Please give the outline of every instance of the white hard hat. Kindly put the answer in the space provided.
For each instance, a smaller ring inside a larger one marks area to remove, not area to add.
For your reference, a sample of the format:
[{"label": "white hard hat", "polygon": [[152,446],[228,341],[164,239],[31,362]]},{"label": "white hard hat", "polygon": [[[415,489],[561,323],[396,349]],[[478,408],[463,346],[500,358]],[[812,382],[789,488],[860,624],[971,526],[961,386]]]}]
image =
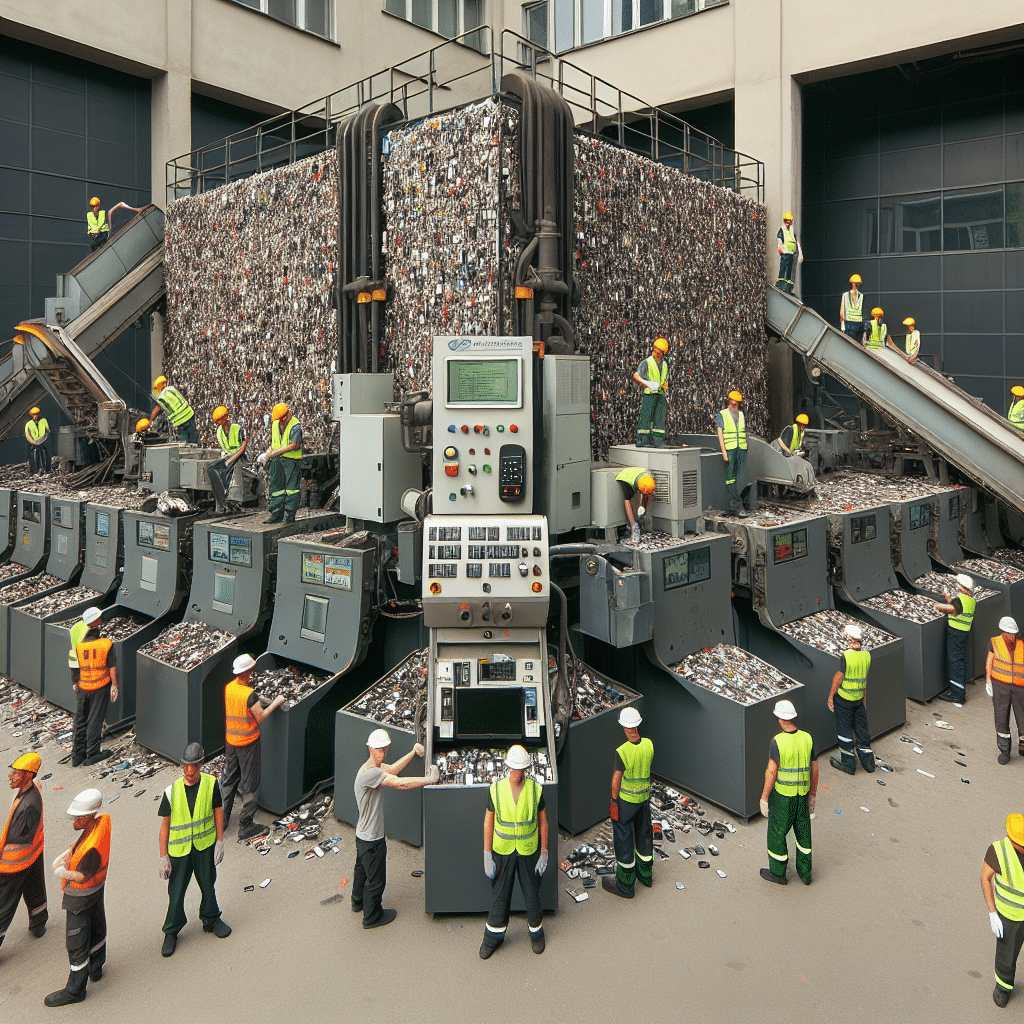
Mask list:
[{"label": "white hard hat", "polygon": [[531,763],[531,759],[525,748],[522,745],[516,744],[509,748],[505,760],[506,765],[510,768],[524,770],[530,767]]},{"label": "white hard hat", "polygon": [[391,739],[388,733],[383,728],[379,728],[372,731],[367,740],[367,746],[376,749],[383,749],[388,747],[391,743]]},{"label": "white hard hat", "polygon": [[851,639],[859,641],[863,639],[862,629],[858,626],[853,624],[849,624],[844,627],[845,635]]},{"label": "white hard hat", "polygon": [[642,717],[634,706],[628,706],[621,711],[618,720],[618,724],[625,728],[635,729],[642,723]]},{"label": "white hard hat", "polygon": [[232,670],[235,675],[241,674],[250,670],[255,667],[256,662],[249,654],[240,654],[233,660]]},{"label": "white hard hat", "polygon": [[794,720],[797,716],[797,712],[792,702],[786,698],[777,702],[774,708],[774,714],[776,718],[784,720]]},{"label": "white hard hat", "polygon": [[87,625],[91,625],[102,617],[102,610],[96,607],[89,607],[82,613],[82,619]]},{"label": "white hard hat", "polygon": [[1019,632],[1018,626],[1016,620],[1011,616],[1004,616],[999,620],[998,627],[1001,632],[1015,634]]},{"label": "white hard hat", "polygon": [[956,582],[962,587],[968,590],[974,590],[974,581],[969,575],[961,573],[956,575]]},{"label": "white hard hat", "polygon": [[76,817],[94,814],[99,811],[102,806],[103,801],[101,792],[97,789],[92,788],[79,793],[68,808],[67,815]]}]

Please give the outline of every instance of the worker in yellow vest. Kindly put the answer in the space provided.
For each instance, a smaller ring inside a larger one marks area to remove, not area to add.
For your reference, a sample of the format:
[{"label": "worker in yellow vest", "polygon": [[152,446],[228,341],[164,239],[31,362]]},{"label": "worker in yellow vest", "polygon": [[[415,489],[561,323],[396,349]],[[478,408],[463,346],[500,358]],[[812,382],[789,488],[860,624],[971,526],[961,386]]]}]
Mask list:
[{"label": "worker in yellow vest", "polygon": [[[866,690],[871,661],[871,653],[862,649],[863,632],[860,626],[849,624],[843,629],[849,644],[842,657],[842,668],[834,674],[827,704],[830,711],[834,713],[841,758],[830,756],[830,765],[851,775],[855,775],[857,757],[868,774],[875,772],[875,761],[870,742],[870,732],[866,710]],[[855,738],[857,745],[855,758]]]},{"label": "worker in yellow vest", "polygon": [[41,790],[36,780],[42,761],[36,752],[27,752],[13,761],[9,775],[10,788],[16,792],[9,814],[0,834],[0,946],[14,917],[20,901],[25,900],[30,933],[37,938],[44,934],[48,917],[44,867],[42,857],[44,845],[43,810]]},{"label": "worker in yellow vest", "polygon": [[993,842],[987,850],[981,872],[981,885],[988,910],[992,932],[996,938],[994,1003],[1002,1008],[1006,1006],[1014,987],[1016,963],[1024,940],[1024,814],[1012,813],[1006,818],[1006,837]]},{"label": "worker in yellow vest", "polygon": [[798,454],[802,454],[802,443],[805,429],[809,424],[809,417],[805,413],[800,413],[795,418],[794,423],[783,428],[778,439],[772,443],[772,447],[781,452],[788,457]]},{"label": "worker in yellow vest", "polygon": [[101,207],[101,200],[97,197],[92,197],[89,203],[90,208],[87,214],[87,235],[92,253],[105,244],[109,236],[109,225],[106,213]]},{"label": "worker in yellow vest", "polygon": [[287,403],[278,403],[273,407],[271,447],[257,457],[258,465],[267,465],[270,479],[270,497],[268,505],[270,516],[265,523],[295,522],[300,499],[302,453],[302,430],[297,418],[291,414]]},{"label": "worker in yellow vest", "polygon": [[974,587],[972,578],[966,574],[956,574],[957,593],[951,596],[949,592],[943,592],[944,602],[933,602],[935,609],[947,616],[946,644],[946,663],[949,686],[937,695],[941,700],[962,705],[966,700],[966,687],[969,677],[969,647],[970,633],[977,602],[973,596]]},{"label": "worker in yellow vest", "polygon": [[602,887],[612,894],[629,899],[635,896],[635,881],[651,888],[653,881],[653,824],[650,805],[651,777],[654,748],[650,738],[641,738],[639,731],[642,718],[635,707],[629,706],[620,711],[618,722],[624,731],[626,741],[615,750],[611,783],[611,799],[609,812],[612,823],[616,870],[615,878],[606,875],[602,879]]},{"label": "worker in yellow vest", "polygon": [[78,668],[72,667],[72,680],[76,695],[72,763],[73,767],[96,764],[109,755],[109,751],[100,749],[102,729],[109,703],[118,699],[118,687],[112,640],[101,637],[102,610],[92,607],[83,612],[82,621],[89,627],[75,649]]},{"label": "worker in yellow vest", "polygon": [[267,834],[268,829],[254,823],[261,777],[260,724],[284,703],[286,697],[279,695],[264,709],[256,692],[249,685],[255,662],[249,654],[242,654],[235,658],[233,664],[234,677],[225,687],[226,738],[225,763],[221,776],[225,831],[229,825],[236,793],[241,792],[242,808],[239,821],[238,838],[244,840]]},{"label": "worker in yellow vest", "polygon": [[154,421],[162,410],[171,428],[176,434],[178,440],[185,443],[198,445],[200,440],[196,424],[194,411],[181,393],[176,387],[168,385],[167,376],[160,375],[153,381],[153,396],[156,403],[149,418]]},{"label": "worker in yellow vest", "polygon": [[730,508],[733,514],[744,517],[756,509],[756,490],[751,497],[752,488],[747,484],[747,439],[744,414],[738,406],[744,400],[740,391],[731,391],[728,396],[727,408],[720,411],[716,417],[716,426],[723,460],[726,464],[726,484],[730,499]]},{"label": "worker in yellow vest", "polygon": [[509,771],[508,777],[490,785],[488,806],[484,818],[483,856],[485,873],[492,883],[491,904],[479,953],[481,959],[488,959],[504,941],[510,914],[514,883],[518,876],[526,905],[531,944],[534,953],[543,953],[545,946],[540,888],[541,880],[548,864],[549,826],[541,784],[525,774],[532,761],[524,747],[517,744],[509,748],[505,761]]},{"label": "worker in yellow vest", "polygon": [[865,330],[864,347],[872,349],[881,349],[886,346],[888,335],[887,327],[882,321],[885,312],[879,307],[874,307],[871,312],[872,319]]},{"label": "worker in yellow vest", "polygon": [[783,224],[777,233],[778,251],[780,259],[779,276],[775,287],[782,291],[793,295],[795,280],[795,263],[802,263],[804,259],[801,246],[792,229],[793,223],[793,214],[787,211],[783,216]]},{"label": "worker in yellow vest", "polygon": [[919,356],[920,350],[920,332],[916,328],[916,323],[913,317],[907,317],[902,323],[909,329],[905,339],[905,344],[904,353],[909,364],[913,364]]},{"label": "worker in yellow vest", "polygon": [[632,379],[643,388],[641,405],[636,433],[636,446],[641,447],[664,447],[667,414],[668,378],[669,366],[666,358],[669,348],[668,340],[660,336],[653,344],[651,355],[640,364]]},{"label": "worker in yellow vest", "polygon": [[74,829],[83,834],[53,862],[53,873],[62,880],[63,908],[66,912],[66,947],[70,963],[70,971],[65,987],[46,996],[44,1002],[49,1008],[81,1002],[86,998],[87,981],[97,982],[102,978],[106,957],[105,882],[109,864],[111,836],[111,820],[109,815],[99,813],[102,806],[102,795],[98,789],[88,789],[78,794],[68,809]]},{"label": "worker in yellow vest", "polygon": [[51,435],[47,419],[41,415],[39,407],[32,407],[30,411],[30,417],[25,426],[25,433],[30,471],[33,475],[50,471],[50,459],[49,448]]},{"label": "worker in yellow vest", "polygon": [[768,818],[767,843],[770,867],[759,869],[763,880],[787,885],[788,847],[788,833],[792,829],[795,836],[797,873],[805,885],[811,885],[812,876],[811,817],[814,812],[819,775],[812,736],[795,725],[797,712],[791,700],[784,699],[775,703],[774,712],[781,729],[771,741],[763,791],[760,800],[760,812]]},{"label": "worker in yellow vest", "polygon": [[615,479],[622,485],[624,498],[624,507],[627,519],[631,543],[639,543],[641,530],[640,521],[646,514],[653,499],[656,488],[656,482],[648,469],[641,467],[626,467],[617,474]]},{"label": "worker in yellow vest", "polygon": [[840,329],[855,341],[859,342],[863,341],[864,325],[863,319],[864,298],[858,287],[862,284],[862,277],[856,273],[850,276],[850,289],[842,295],[839,314],[840,320]]},{"label": "worker in yellow vest", "polygon": [[[224,495],[225,500],[233,504],[236,510],[240,507],[243,497],[243,468],[247,460],[245,455],[249,439],[240,423],[231,421],[228,409],[224,406],[218,406],[211,415],[216,428],[216,437],[224,458],[224,475],[230,475],[230,483]],[[227,510],[223,503],[218,503],[217,512],[223,512]]]},{"label": "worker in yellow vest", "polygon": [[1019,754],[1024,758],[1024,640],[1020,639],[1017,621],[1012,616],[1003,616],[999,622],[1000,635],[992,638],[986,661],[986,693],[993,701],[999,764],[1006,765],[1010,760],[1011,735],[1009,721],[1011,706],[1017,724],[1019,740]]},{"label": "worker in yellow vest", "polygon": [[1011,388],[1012,397],[1007,414],[1007,418],[1011,425],[1024,432],[1024,386],[1020,385],[1016,385]]}]

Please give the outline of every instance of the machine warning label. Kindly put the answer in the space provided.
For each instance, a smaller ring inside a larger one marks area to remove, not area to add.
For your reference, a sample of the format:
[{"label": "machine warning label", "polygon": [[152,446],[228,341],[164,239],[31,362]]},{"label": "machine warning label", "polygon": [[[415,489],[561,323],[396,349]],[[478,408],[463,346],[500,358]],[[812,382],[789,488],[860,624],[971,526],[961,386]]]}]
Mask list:
[{"label": "machine warning label", "polygon": [[709,580],[711,575],[710,547],[706,546],[665,557],[662,564],[663,570],[663,589],[667,591],[686,585]]},{"label": "machine warning label", "polygon": [[229,535],[225,533],[211,533],[209,535],[209,556],[210,560],[228,563],[230,558],[229,543]]},{"label": "machine warning label", "polygon": [[326,585],[346,590],[351,590],[352,561],[350,557],[335,555],[325,555],[324,580]]},{"label": "machine warning label", "polygon": [[324,584],[325,580],[324,561],[324,555],[316,552],[302,552],[302,582],[308,584]]},{"label": "machine warning label", "polygon": [[776,564],[805,557],[807,553],[807,529],[776,534],[774,540],[774,560]]}]

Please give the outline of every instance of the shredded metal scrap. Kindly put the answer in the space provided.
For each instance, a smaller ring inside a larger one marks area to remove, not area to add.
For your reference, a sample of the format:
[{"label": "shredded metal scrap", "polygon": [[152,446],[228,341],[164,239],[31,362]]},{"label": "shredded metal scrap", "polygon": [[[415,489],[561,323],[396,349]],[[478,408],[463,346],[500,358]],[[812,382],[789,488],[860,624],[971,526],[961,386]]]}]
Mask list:
[{"label": "shredded metal scrap", "polygon": [[232,634],[212,627],[201,621],[191,620],[170,627],[140,649],[139,653],[147,655],[166,664],[182,669],[189,669],[203,662],[228,645],[235,638]]},{"label": "shredded metal scrap", "polygon": [[[117,616],[102,622],[100,633],[101,638],[107,638],[116,642],[126,639],[152,620],[145,616],[138,614],[128,614]],[[69,629],[80,619],[72,617],[57,624],[63,627]]]},{"label": "shredded metal scrap", "polygon": [[17,575],[30,571],[29,568],[14,562],[8,562],[0,566],[0,582],[6,579],[10,579]]},{"label": "shredded metal scrap", "polygon": [[331,678],[331,674],[306,667],[301,668],[293,665],[283,665],[274,670],[261,670],[252,674],[250,684],[258,693],[260,697],[272,700],[279,696],[286,697],[282,707],[286,710],[291,708],[320,687]]},{"label": "shredded metal scrap", "polygon": [[985,558],[969,558],[953,564],[952,568],[970,575],[1010,585],[1018,583],[1024,580],[1024,568],[1019,568],[1014,565]]},{"label": "shredded metal scrap", "polygon": [[61,611],[81,602],[90,601],[101,596],[100,592],[84,586],[78,586],[49,595],[22,607],[21,611],[29,615],[39,618],[43,618]]},{"label": "shredded metal scrap", "polygon": [[0,588],[0,605],[9,605],[43,591],[60,585],[66,582],[60,578],[47,573],[41,573]]},{"label": "shredded metal scrap", "polygon": [[639,696],[616,683],[591,671],[585,670],[577,673],[576,688],[576,699],[573,714],[574,721],[594,716],[635,699]]},{"label": "shredded metal scrap", "polygon": [[1024,571],[1024,549],[1004,547],[993,550],[992,556],[994,560],[1013,566]]},{"label": "shredded metal scrap", "polygon": [[[934,594],[940,598],[944,592],[954,596],[957,592],[957,583],[954,575],[932,571],[919,576],[913,581],[913,585],[918,588]],[[997,592],[980,585],[975,579],[975,588],[972,596],[977,601],[1000,595]]]},{"label": "shredded metal scrap", "polygon": [[415,729],[415,716],[417,707],[424,708],[427,677],[427,649],[422,649],[386,674],[369,689],[347,706],[345,710],[382,724],[411,730]]},{"label": "shredded metal scrap", "polygon": [[835,610],[824,610],[779,626],[779,631],[809,645],[838,657],[849,645],[843,631],[847,625],[857,625],[863,633],[862,646],[864,650],[871,650],[893,642],[898,638],[868,623]]},{"label": "shredded metal scrap", "polygon": [[777,669],[751,654],[736,647],[721,644],[712,648],[689,655],[669,668],[690,682],[710,690],[740,704],[749,705],[765,699],[778,696],[792,689],[797,684]]},{"label": "shredded metal scrap", "polygon": [[[506,748],[470,748],[452,749],[435,757],[434,762],[440,770],[440,785],[459,785],[490,784],[505,777],[507,770],[505,763]],[[553,780],[553,771],[543,751],[532,751],[533,767],[526,772],[540,783]]]},{"label": "shredded metal scrap", "polygon": [[863,599],[861,605],[867,608],[876,610],[920,624],[935,620],[942,617],[942,613],[936,611],[932,600],[922,595],[910,593],[902,590],[890,590],[879,595]]},{"label": "shredded metal scrap", "polygon": [[838,513],[887,504],[931,497],[950,488],[917,478],[888,478],[866,473],[845,471],[817,479],[816,494],[809,502],[808,509],[816,513]]},{"label": "shredded metal scrap", "polygon": [[665,533],[657,531],[641,532],[639,541],[635,543],[630,540],[628,533],[621,543],[625,546],[645,551],[654,551],[676,546],[683,543],[683,538],[673,537]]}]

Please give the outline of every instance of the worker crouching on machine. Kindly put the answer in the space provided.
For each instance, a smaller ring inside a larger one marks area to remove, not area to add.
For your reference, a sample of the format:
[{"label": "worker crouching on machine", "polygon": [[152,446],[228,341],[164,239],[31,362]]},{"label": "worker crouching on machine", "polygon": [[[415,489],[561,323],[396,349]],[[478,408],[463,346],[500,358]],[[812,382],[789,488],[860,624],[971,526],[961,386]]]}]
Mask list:
[{"label": "worker crouching on machine", "polygon": [[802,444],[805,429],[809,423],[809,417],[802,413],[795,417],[794,423],[785,427],[776,441],[772,442],[772,447],[788,457],[799,454],[803,455]]},{"label": "worker crouching on machine", "polygon": [[640,521],[646,514],[653,499],[656,488],[656,482],[648,469],[640,467],[627,467],[617,474],[615,479],[624,487],[624,506],[632,543],[639,543],[641,530]]}]

